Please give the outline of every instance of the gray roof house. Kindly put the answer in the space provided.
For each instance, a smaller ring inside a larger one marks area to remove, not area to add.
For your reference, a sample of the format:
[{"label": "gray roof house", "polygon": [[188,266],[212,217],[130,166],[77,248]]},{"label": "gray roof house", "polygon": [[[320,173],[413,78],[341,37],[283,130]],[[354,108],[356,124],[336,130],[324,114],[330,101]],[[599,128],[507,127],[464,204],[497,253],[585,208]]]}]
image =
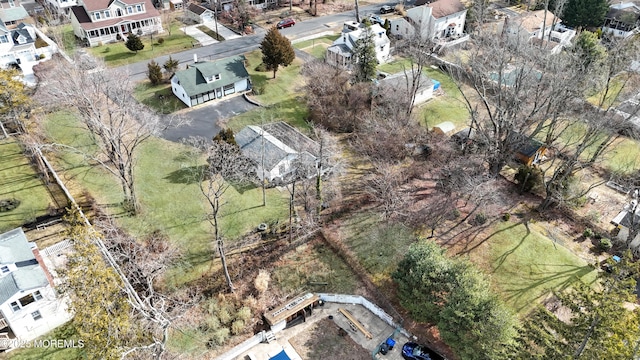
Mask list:
[{"label": "gray roof house", "polygon": [[[64,301],[58,298],[52,286],[53,280],[45,266],[36,245],[28,242],[22,228],[18,228],[0,235],[0,339],[7,339],[14,338],[23,341],[32,340],[48,332],[69,320],[71,316],[67,310]],[[10,344],[0,342],[0,350]]]},{"label": "gray roof house", "polygon": [[185,11],[185,15],[189,18],[193,20],[198,23],[203,23],[210,22],[215,20],[215,15],[213,11],[202,6],[194,3],[189,3],[189,4]]},{"label": "gray roof house", "polygon": [[212,100],[221,98],[232,94],[246,91],[250,89],[250,80],[249,75],[245,67],[245,59],[242,55],[230,57],[218,60],[214,62],[197,62],[197,56],[194,55],[194,63],[187,66],[186,70],[177,71],[172,78],[171,82],[173,94],[190,107]]},{"label": "gray roof house", "polygon": [[256,173],[261,180],[276,181],[284,181],[293,169],[293,165],[296,161],[315,166],[319,152],[319,144],[312,140],[289,125],[283,122],[277,122],[261,126],[248,125],[235,135],[235,139],[243,154],[256,164]]}]

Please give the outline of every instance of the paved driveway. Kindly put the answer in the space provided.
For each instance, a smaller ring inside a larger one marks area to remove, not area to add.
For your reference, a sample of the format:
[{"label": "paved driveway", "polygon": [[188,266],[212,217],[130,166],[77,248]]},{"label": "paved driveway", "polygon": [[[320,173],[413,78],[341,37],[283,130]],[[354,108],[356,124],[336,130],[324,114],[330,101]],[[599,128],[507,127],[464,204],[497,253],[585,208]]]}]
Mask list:
[{"label": "paved driveway", "polygon": [[161,137],[170,141],[179,142],[184,139],[194,136],[204,137],[210,140],[220,131],[219,121],[223,120],[256,108],[256,106],[246,101],[242,95],[235,95],[233,97],[219,101],[214,100],[184,111],[180,115],[185,117],[190,120],[186,124],[179,127],[169,128],[162,133]]}]

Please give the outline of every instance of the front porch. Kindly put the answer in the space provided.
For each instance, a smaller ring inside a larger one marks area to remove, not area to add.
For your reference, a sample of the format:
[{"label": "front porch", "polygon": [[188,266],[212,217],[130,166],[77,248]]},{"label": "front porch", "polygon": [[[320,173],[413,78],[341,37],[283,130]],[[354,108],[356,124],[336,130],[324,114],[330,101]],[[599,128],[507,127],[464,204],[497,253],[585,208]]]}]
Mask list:
[{"label": "front porch", "polygon": [[163,32],[161,22],[156,18],[151,18],[137,21],[128,21],[102,28],[90,30],[85,30],[85,37],[87,40],[90,47],[98,46],[102,43],[106,43],[115,42],[119,40],[125,40],[132,33],[139,35],[145,35],[159,33]]}]

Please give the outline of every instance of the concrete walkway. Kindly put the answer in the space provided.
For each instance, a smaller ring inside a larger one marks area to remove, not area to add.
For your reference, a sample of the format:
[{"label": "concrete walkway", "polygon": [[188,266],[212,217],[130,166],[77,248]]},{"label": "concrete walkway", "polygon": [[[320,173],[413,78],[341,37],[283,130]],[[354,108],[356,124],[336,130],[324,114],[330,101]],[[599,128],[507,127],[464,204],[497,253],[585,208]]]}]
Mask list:
[{"label": "concrete walkway", "polygon": [[[226,40],[232,40],[230,39],[240,38],[241,36],[227,28],[220,23],[218,23],[217,27],[218,31],[218,34],[224,38]],[[203,23],[203,25],[214,31],[216,31],[216,22],[214,21],[209,21],[211,22],[207,22]]]},{"label": "concrete walkway", "polygon": [[219,42],[197,28],[201,24],[192,25],[179,28],[184,31],[186,35],[188,35],[192,37],[202,45],[200,46],[205,46],[217,43]]}]

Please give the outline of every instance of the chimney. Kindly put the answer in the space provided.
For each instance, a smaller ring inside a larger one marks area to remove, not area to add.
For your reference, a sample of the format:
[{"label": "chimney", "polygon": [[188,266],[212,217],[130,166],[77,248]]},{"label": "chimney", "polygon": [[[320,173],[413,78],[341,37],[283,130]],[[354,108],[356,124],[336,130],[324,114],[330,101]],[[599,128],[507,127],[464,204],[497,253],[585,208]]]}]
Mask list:
[{"label": "chimney", "polygon": [[193,58],[195,64],[196,63],[198,62],[197,54],[193,54]]}]

